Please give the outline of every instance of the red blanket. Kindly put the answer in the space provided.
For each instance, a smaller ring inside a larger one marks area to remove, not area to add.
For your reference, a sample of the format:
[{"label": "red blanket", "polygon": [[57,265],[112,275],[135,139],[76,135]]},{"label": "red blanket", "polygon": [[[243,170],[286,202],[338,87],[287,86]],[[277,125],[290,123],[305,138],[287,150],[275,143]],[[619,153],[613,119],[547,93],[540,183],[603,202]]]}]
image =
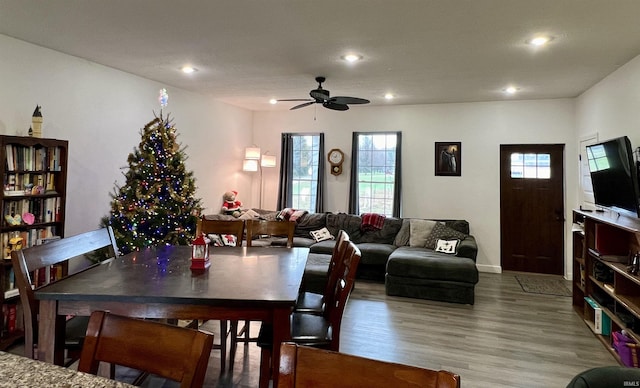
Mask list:
[{"label": "red blanket", "polygon": [[361,216],[362,220],[361,229],[363,231],[370,231],[379,230],[383,228],[384,223],[386,216],[382,214],[374,213],[363,213]]}]

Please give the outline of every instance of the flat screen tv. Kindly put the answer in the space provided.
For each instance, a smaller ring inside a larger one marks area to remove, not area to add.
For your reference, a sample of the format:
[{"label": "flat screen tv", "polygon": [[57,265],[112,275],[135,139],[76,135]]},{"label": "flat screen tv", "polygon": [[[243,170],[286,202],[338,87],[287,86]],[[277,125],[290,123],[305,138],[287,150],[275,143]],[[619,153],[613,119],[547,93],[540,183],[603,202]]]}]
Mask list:
[{"label": "flat screen tv", "polygon": [[595,202],[597,206],[608,208],[613,211],[640,218],[640,191],[638,185],[638,171],[633,156],[632,148],[628,137],[624,136],[586,147],[588,161],[593,188]]}]

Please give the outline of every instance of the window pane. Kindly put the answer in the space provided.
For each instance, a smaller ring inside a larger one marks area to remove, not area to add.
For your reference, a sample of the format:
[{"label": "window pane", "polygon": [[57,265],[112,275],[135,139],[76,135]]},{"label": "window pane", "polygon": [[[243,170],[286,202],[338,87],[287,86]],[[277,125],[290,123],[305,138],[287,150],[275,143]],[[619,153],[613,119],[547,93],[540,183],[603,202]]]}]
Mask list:
[{"label": "window pane", "polygon": [[393,212],[395,173],[397,134],[381,133],[379,134],[361,134],[357,136],[358,146],[358,188],[360,213],[372,212],[391,216]]},{"label": "window pane", "polygon": [[517,179],[521,178],[540,179],[549,179],[551,172],[551,165],[550,154],[532,154],[511,153],[511,177]]},{"label": "window pane", "polygon": [[291,182],[292,192],[292,202],[291,206],[296,209],[306,210],[311,212],[315,211],[318,176],[318,164],[321,157],[323,156],[319,155],[320,135],[292,135],[293,143],[292,159],[293,167],[293,177]]}]

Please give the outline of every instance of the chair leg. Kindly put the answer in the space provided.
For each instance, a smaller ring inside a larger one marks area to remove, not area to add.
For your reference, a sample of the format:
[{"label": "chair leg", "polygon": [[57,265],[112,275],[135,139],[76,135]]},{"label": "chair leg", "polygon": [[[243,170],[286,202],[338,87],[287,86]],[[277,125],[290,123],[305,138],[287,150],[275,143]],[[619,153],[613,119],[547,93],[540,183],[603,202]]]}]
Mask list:
[{"label": "chair leg", "polygon": [[221,344],[220,342],[221,360],[221,374],[225,372],[226,366],[227,344],[228,324],[228,320],[220,320],[220,338]]},{"label": "chair leg", "polygon": [[233,319],[230,323],[230,328],[229,333],[230,337],[229,360],[229,370],[233,370],[234,363],[237,346],[237,339],[238,321]]},{"label": "chair leg", "polygon": [[262,346],[261,351],[260,371],[259,380],[259,388],[269,388],[269,382],[271,379],[272,370],[271,363],[271,350]]}]

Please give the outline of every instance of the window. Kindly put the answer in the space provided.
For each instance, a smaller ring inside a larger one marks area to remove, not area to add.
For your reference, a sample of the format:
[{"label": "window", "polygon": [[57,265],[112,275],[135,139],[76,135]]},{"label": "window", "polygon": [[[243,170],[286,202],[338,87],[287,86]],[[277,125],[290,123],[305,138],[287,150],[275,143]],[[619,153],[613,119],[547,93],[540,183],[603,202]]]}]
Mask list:
[{"label": "window", "polygon": [[550,161],[550,154],[520,153],[511,153],[511,178],[549,179],[551,170]]},{"label": "window", "polygon": [[400,170],[400,160],[401,132],[382,132],[380,133],[354,133],[352,149],[353,156],[350,199],[350,213],[356,214],[369,213],[377,213],[396,217],[400,216],[400,185],[401,181]]},{"label": "window", "polygon": [[313,212],[322,212],[322,178],[324,174],[323,161],[324,146],[323,142],[324,134],[296,134],[284,133],[282,140],[283,163],[281,165],[280,192],[278,206],[279,210],[286,207]]}]

